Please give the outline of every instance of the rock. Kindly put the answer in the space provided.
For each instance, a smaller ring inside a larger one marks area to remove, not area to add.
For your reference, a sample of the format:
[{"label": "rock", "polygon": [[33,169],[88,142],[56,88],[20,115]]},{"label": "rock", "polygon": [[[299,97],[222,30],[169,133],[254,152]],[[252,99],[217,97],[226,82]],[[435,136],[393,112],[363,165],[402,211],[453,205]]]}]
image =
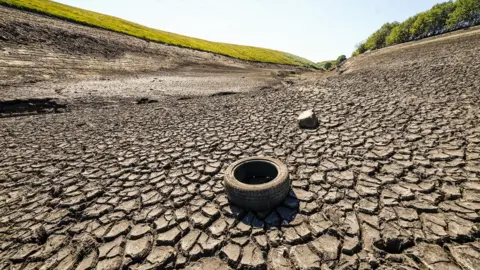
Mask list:
[{"label": "rock", "polygon": [[318,127],[319,123],[318,119],[315,113],[312,109],[308,110],[307,110],[299,114],[298,118],[297,118],[300,128],[305,129],[314,129]]}]

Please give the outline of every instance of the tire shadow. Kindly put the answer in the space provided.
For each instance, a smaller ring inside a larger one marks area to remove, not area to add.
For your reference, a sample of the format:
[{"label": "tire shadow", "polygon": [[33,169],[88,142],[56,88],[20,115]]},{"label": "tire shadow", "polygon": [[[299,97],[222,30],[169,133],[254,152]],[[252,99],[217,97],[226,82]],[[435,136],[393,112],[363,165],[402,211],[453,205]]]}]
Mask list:
[{"label": "tire shadow", "polygon": [[288,196],[283,200],[281,204],[272,209],[268,211],[253,211],[231,204],[228,206],[230,211],[233,215],[238,221],[238,223],[241,223],[245,225],[250,226],[254,229],[267,229],[273,227],[279,227],[288,226],[295,218],[299,211],[300,202],[297,197],[294,191],[290,189]]}]

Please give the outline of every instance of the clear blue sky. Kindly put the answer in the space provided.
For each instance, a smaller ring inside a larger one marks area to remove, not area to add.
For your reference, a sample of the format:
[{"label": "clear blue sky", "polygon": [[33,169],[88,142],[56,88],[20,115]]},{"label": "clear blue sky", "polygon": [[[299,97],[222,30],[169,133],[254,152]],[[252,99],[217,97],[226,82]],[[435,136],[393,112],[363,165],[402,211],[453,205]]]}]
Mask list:
[{"label": "clear blue sky", "polygon": [[419,12],[427,10],[440,1],[436,0],[234,0],[79,0],[57,0],[62,3],[115,16],[158,29],[209,40],[275,49],[295,54],[316,62],[333,59],[342,54],[350,56],[356,44],[365,39],[385,22],[392,21],[401,21]]}]

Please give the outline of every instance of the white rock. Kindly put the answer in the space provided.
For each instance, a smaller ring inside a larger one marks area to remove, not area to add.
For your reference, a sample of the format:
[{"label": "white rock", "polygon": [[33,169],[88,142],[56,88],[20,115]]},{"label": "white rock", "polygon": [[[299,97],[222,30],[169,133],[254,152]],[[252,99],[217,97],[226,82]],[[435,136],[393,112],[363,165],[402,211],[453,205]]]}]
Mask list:
[{"label": "white rock", "polygon": [[315,113],[312,109],[302,112],[298,117],[298,121],[300,128],[310,129],[314,129],[318,127],[319,123],[318,119]]}]

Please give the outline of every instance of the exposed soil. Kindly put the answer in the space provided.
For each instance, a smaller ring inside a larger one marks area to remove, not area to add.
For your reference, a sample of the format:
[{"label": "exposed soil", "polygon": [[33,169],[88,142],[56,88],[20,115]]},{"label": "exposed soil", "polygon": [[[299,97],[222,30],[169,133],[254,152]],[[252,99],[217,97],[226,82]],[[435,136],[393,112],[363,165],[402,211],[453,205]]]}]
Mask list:
[{"label": "exposed soil", "polygon": [[[167,92],[169,96],[180,89],[183,94],[212,94],[218,92],[230,92],[247,91],[278,84],[285,75],[298,72],[301,68],[271,64],[248,62],[224,56],[151,42],[121,34],[99,29],[92,28],[0,6],[0,86],[5,86],[0,98],[19,98],[18,92],[22,93],[22,98],[35,98],[39,96],[69,99],[69,89],[82,90],[80,95],[87,96],[100,92],[100,96],[112,96],[134,91],[139,83],[145,91]],[[115,75],[121,85],[100,80],[111,80]],[[38,82],[47,82],[35,86],[27,85]],[[193,89],[192,85],[200,85],[202,89]],[[77,99],[79,95],[72,95],[72,99]],[[50,81],[55,81],[54,87],[50,85]],[[113,93],[107,93],[113,87]],[[57,89],[66,87],[66,91]],[[185,92],[189,87],[193,90]]]},{"label": "exposed soil", "polygon": [[[84,69],[71,68],[61,73],[76,79],[55,81],[59,73],[42,83],[12,85],[1,89],[1,98],[64,96],[74,108],[70,112],[5,118],[0,120],[0,269],[92,269],[169,269],[174,268],[209,269],[480,269],[480,29],[466,31],[384,49],[348,60],[338,72],[294,74],[284,79],[279,67],[246,67],[246,63],[225,58],[229,70],[176,65],[180,58],[165,56],[172,73],[156,70],[119,77],[120,66],[102,59],[102,68],[115,76],[102,75],[102,79],[77,80],[76,74],[96,76],[102,72],[89,70],[83,54],[74,57]],[[261,155],[277,158],[288,165],[293,190],[283,204],[270,213],[248,212],[229,203],[223,187],[223,171],[239,158]],[[312,108],[320,118],[320,128],[313,130],[300,130],[296,121],[298,113]],[[30,45],[32,54],[21,60],[19,70],[26,70],[25,60],[34,59],[32,74],[44,74],[48,67],[38,67],[38,60],[54,50]],[[10,60],[19,58],[22,45],[4,42],[13,53]],[[199,61],[214,61],[214,57],[198,52]],[[129,59],[123,55],[117,64]],[[162,64],[161,59],[146,58]],[[6,83],[21,83],[21,79]]]}]

